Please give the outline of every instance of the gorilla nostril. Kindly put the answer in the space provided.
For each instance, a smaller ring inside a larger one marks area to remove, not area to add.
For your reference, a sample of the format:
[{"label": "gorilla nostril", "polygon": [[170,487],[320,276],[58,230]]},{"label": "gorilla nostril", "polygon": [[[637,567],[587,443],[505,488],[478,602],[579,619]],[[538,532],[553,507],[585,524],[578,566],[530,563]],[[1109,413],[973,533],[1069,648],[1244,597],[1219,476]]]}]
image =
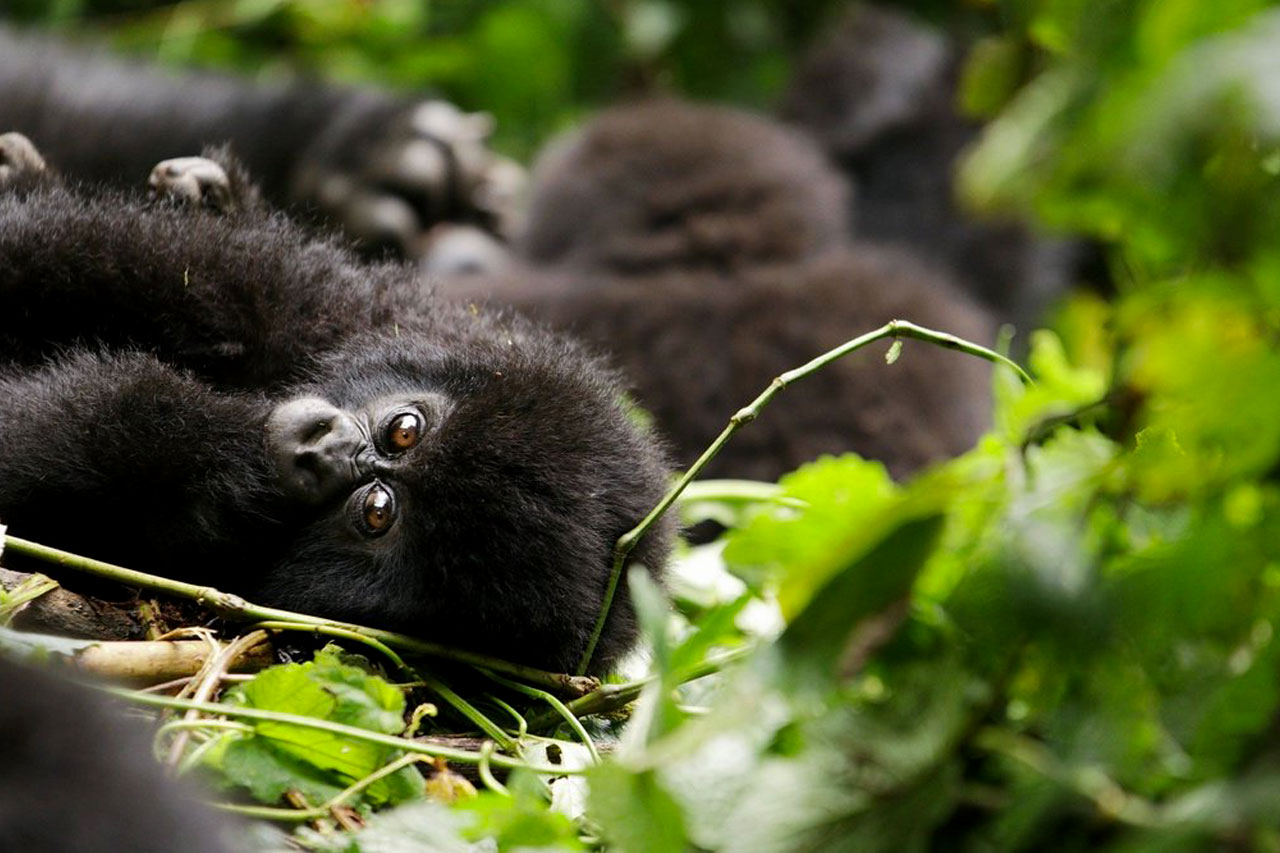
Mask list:
[{"label": "gorilla nostril", "polygon": [[322,466],[319,454],[311,450],[299,450],[294,457],[294,464],[297,469],[319,476]]}]

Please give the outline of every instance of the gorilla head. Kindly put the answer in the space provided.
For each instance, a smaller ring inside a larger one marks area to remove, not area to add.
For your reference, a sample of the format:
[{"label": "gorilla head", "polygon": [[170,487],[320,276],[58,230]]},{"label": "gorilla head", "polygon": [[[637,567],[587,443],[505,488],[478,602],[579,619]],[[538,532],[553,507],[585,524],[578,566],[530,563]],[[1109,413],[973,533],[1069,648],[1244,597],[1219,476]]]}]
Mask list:
[{"label": "gorilla head", "polygon": [[[299,531],[290,550],[265,576],[260,597],[310,612],[334,613],[361,623],[378,623],[567,670],[575,665],[600,606],[614,542],[660,498],[664,467],[648,439],[628,423],[613,377],[597,369],[576,347],[511,321],[499,332],[484,319],[459,311],[454,320],[467,334],[431,339],[413,334],[360,336],[318,362],[314,375],[273,408],[266,424],[268,455]],[[634,636],[629,605],[623,603],[597,661],[610,661]],[[636,558],[656,570],[663,564],[666,535],[661,531],[642,542]]]},{"label": "gorilla head", "polygon": [[526,230],[517,244],[526,259],[535,264],[595,268],[626,275],[673,269],[731,272],[745,265],[799,260],[842,242],[847,230],[847,188],[814,145],[798,133],[739,111],[667,100],[606,111],[585,127],[552,143],[535,166]]}]

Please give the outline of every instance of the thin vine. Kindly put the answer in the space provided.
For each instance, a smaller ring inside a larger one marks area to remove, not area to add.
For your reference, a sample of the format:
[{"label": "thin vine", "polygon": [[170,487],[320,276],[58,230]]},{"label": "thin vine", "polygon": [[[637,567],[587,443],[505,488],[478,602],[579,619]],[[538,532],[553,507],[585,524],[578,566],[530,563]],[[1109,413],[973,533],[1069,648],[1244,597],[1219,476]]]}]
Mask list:
[{"label": "thin vine", "polygon": [[621,536],[615,545],[612,570],[598,617],[576,671],[579,676],[585,675],[610,612],[626,559],[640,539],[664,514],[737,431],[754,420],[775,395],[789,386],[848,354],[880,340],[911,338],[975,356],[1012,369],[1025,384],[1033,384],[1031,377],[1017,364],[1002,354],[952,335],[918,326],[907,321],[893,320],[880,328],[853,339],[815,358],[806,364],[776,376],[756,399],[733,415],[723,431],[680,478],[664,497],[636,527]]}]

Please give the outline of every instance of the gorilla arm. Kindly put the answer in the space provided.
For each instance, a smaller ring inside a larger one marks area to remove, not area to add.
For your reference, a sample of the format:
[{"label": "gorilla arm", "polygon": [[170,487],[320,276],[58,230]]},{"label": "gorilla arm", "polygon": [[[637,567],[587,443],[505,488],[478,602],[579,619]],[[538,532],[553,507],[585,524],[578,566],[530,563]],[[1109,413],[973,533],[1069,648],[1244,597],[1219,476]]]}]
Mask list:
[{"label": "gorilla arm", "polygon": [[130,194],[103,191],[90,195],[50,181],[25,192],[0,192],[0,357],[0,361],[37,364],[62,346],[88,340],[114,348],[139,348],[156,353],[163,361],[196,371],[203,378],[240,387],[274,385],[290,380],[312,355],[330,348],[352,330],[388,321],[403,301],[419,298],[411,271],[394,264],[358,263],[352,254],[332,241],[315,238],[281,217],[255,211],[226,216],[154,202]]},{"label": "gorilla arm", "polygon": [[193,575],[255,545],[253,531],[268,525],[262,514],[270,501],[267,458],[261,435],[269,404],[254,395],[223,395],[145,355],[74,353],[39,370],[0,375],[0,503],[0,518],[15,535],[148,571],[173,575],[165,564],[180,560],[183,575]]}]

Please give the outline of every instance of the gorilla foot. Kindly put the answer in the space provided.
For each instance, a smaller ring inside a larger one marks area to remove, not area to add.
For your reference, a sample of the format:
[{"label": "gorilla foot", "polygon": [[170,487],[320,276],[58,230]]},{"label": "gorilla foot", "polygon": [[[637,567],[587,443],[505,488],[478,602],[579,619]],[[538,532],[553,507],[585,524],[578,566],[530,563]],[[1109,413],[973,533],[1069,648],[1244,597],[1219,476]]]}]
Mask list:
[{"label": "gorilla foot", "polygon": [[224,168],[212,160],[201,157],[182,157],[162,161],[153,168],[148,181],[152,194],[157,198],[181,204],[207,208],[220,213],[232,212],[239,207],[229,176]]},{"label": "gorilla foot", "polygon": [[375,138],[355,144],[330,143],[334,150],[315,156],[295,175],[292,196],[309,201],[369,248],[388,248],[412,258],[422,259],[429,229],[442,222],[465,222],[506,240],[515,229],[526,177],[523,168],[490,150],[487,143],[494,126],[491,117],[483,113],[467,113],[446,102],[431,100],[411,106]]},{"label": "gorilla foot", "polygon": [[32,142],[25,136],[16,132],[0,133],[0,186],[24,174],[37,174],[47,171],[46,162]]}]

